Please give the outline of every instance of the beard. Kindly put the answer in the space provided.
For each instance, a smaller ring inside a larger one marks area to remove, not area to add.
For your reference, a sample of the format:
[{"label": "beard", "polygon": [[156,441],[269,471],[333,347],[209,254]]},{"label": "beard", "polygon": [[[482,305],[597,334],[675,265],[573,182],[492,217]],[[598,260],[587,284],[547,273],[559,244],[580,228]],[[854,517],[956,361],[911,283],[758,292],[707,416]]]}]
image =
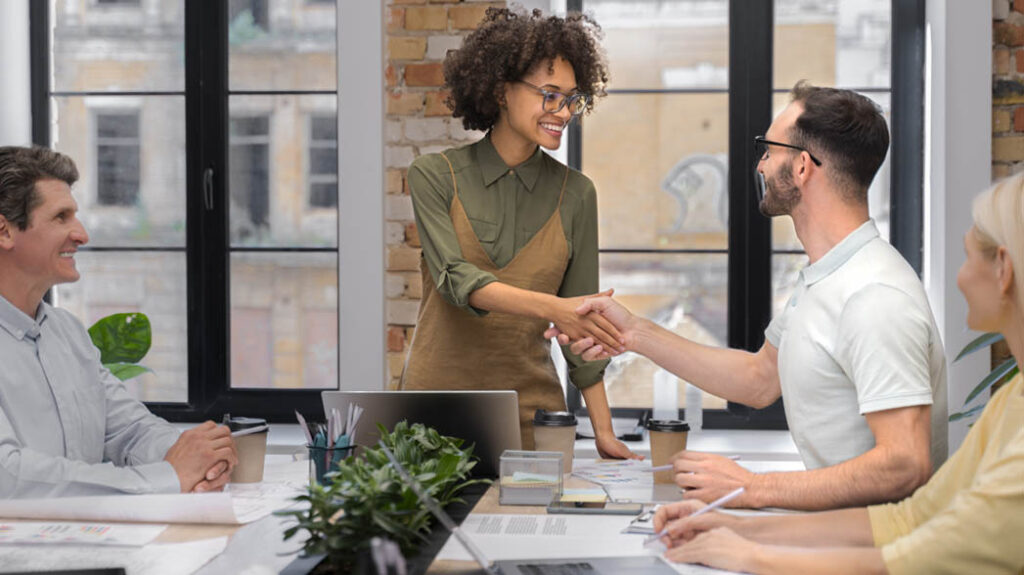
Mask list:
[{"label": "beard", "polygon": [[764,195],[759,204],[759,211],[764,215],[769,217],[785,215],[790,215],[793,209],[799,202],[801,198],[800,190],[794,184],[792,174],[784,169],[780,169],[777,174],[764,176]]}]

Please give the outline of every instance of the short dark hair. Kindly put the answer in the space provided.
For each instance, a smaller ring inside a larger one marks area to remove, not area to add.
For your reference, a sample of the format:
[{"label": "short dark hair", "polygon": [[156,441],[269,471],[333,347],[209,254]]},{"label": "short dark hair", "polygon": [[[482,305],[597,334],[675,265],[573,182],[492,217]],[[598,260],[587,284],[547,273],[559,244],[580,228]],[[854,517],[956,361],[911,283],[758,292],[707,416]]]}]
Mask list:
[{"label": "short dark hair", "polygon": [[794,145],[806,148],[816,155],[824,156],[834,167],[834,173],[847,199],[861,203],[867,203],[867,189],[885,158],[890,139],[886,121],[879,106],[867,97],[849,90],[814,86],[801,79],[791,91],[792,101],[801,103],[804,109],[791,130],[790,136]]},{"label": "short dark hair", "polygon": [[450,91],[446,103],[466,129],[489,130],[499,119],[504,85],[521,79],[538,64],[552,61],[559,56],[565,58],[572,67],[576,77],[578,90],[591,96],[585,111],[590,112],[595,98],[604,96],[608,77],[607,69],[599,42],[601,34],[600,26],[588,16],[572,12],[565,17],[545,16],[537,9],[528,14],[521,9],[497,8],[487,8],[485,17],[477,29],[466,37],[460,49],[449,52],[443,64],[445,84]]},{"label": "short dark hair", "polygon": [[26,147],[6,146],[0,148],[0,214],[20,230],[24,230],[28,227],[31,213],[42,201],[35,186],[38,181],[49,179],[60,180],[71,186],[77,181],[79,174],[74,162],[68,156],[44,147]]}]

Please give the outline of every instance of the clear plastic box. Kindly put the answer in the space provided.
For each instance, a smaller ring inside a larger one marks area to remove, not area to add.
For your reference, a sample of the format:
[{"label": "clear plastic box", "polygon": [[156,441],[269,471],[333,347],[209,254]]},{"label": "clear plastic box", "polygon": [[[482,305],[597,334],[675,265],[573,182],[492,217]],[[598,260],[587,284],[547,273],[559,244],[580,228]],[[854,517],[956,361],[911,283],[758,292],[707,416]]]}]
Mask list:
[{"label": "clear plastic box", "polygon": [[559,452],[505,450],[500,457],[499,498],[500,505],[546,505],[562,494],[562,462],[563,454]]}]

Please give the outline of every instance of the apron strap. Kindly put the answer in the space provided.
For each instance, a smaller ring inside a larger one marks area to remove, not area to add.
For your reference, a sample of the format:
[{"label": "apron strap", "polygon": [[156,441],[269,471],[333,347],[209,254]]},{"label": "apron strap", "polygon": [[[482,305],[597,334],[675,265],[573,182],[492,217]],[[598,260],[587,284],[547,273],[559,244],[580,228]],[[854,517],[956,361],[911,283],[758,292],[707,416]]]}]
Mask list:
[{"label": "apron strap", "polygon": [[570,168],[566,166],[565,172],[559,198],[558,205],[558,211],[560,209],[564,195]]},{"label": "apron strap", "polygon": [[452,179],[453,185],[453,194],[457,195],[458,194],[456,178],[455,176],[453,167],[450,161],[442,151],[440,154],[445,160],[449,167]]}]

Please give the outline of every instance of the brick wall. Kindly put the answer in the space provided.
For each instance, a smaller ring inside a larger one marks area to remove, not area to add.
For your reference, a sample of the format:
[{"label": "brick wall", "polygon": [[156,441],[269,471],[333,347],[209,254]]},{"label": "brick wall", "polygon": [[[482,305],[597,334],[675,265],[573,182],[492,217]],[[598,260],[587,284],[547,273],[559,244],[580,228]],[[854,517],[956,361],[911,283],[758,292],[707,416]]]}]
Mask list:
[{"label": "brick wall", "polygon": [[389,381],[393,389],[401,376],[405,356],[415,323],[422,287],[419,271],[420,248],[406,177],[408,165],[420,154],[436,152],[478,139],[482,134],[464,130],[460,122],[452,119],[444,102],[442,62],[448,50],[459,47],[464,36],[475,28],[489,6],[504,6],[505,2],[491,2],[472,0],[388,0],[385,8],[386,36],[386,81],[385,130],[387,269],[385,289],[387,301],[387,342]]},{"label": "brick wall", "polygon": [[[992,177],[993,181],[1024,170],[1024,0],[993,0],[993,102]],[[991,358],[993,368],[1011,356],[1006,342],[993,346]]]}]

